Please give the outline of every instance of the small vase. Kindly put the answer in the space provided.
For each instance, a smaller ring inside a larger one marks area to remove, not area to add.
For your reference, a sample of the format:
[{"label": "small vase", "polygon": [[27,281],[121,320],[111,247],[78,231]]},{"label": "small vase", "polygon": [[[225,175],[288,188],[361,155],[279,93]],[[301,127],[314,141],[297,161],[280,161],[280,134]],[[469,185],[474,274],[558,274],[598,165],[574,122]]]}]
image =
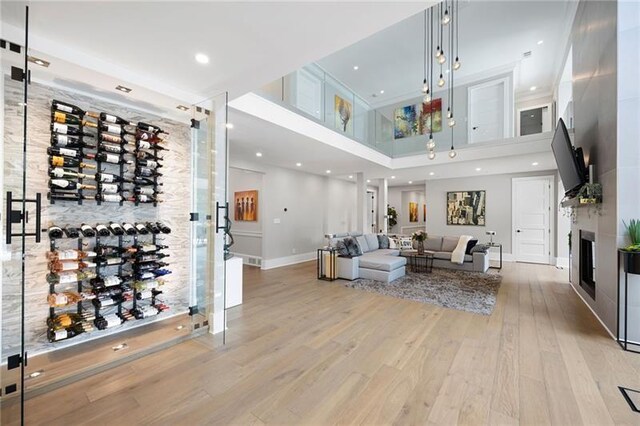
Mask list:
[{"label": "small vase", "polygon": [[424,241],[417,241],[417,251],[419,255],[423,255],[425,251],[424,245]]}]

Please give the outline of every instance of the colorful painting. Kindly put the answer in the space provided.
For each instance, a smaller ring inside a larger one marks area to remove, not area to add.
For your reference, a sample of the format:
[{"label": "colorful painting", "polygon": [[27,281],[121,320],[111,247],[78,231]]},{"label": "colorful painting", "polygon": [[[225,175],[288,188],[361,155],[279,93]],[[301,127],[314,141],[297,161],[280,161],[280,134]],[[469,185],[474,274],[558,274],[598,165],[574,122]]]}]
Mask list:
[{"label": "colorful painting", "polygon": [[418,222],[418,203],[413,202],[409,202],[409,222]]},{"label": "colorful painting", "polygon": [[352,104],[339,96],[335,94],[334,101],[334,105],[335,127],[343,132],[347,133],[351,133],[352,125]]},{"label": "colorful painting", "polygon": [[234,197],[235,221],[241,221],[258,222],[258,190],[247,190],[249,191],[235,192]]},{"label": "colorful painting", "polygon": [[461,191],[457,192],[447,192],[447,225],[485,226],[486,191]]},{"label": "colorful painting", "polygon": [[442,131],[442,99],[438,98],[429,102],[397,108],[394,112],[394,139],[400,139],[415,136],[429,134],[432,125],[431,120],[433,117],[433,133]]}]

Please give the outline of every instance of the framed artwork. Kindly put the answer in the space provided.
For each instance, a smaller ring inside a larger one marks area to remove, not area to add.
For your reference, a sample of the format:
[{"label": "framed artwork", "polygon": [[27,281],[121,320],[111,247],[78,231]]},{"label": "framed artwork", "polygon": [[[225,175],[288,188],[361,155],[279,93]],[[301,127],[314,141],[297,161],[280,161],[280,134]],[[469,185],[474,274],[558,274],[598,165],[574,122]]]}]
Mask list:
[{"label": "framed artwork", "polygon": [[258,190],[247,190],[249,191],[234,192],[234,217],[235,221],[239,221],[258,222]]},{"label": "framed artwork", "polygon": [[447,192],[447,225],[485,226],[486,191],[483,190],[479,191],[469,191]]},{"label": "framed artwork", "polygon": [[413,202],[409,202],[409,222],[418,222],[418,203]]},{"label": "framed artwork", "polygon": [[[394,139],[400,139],[415,136],[429,134],[432,127],[434,133],[442,131],[442,99],[438,98],[429,102],[397,108],[394,112]],[[430,121],[433,117],[433,123]]]},{"label": "framed artwork", "polygon": [[343,132],[350,133],[352,124],[352,120],[351,122],[353,108],[351,103],[337,95],[335,95],[334,100],[334,105],[335,127]]}]

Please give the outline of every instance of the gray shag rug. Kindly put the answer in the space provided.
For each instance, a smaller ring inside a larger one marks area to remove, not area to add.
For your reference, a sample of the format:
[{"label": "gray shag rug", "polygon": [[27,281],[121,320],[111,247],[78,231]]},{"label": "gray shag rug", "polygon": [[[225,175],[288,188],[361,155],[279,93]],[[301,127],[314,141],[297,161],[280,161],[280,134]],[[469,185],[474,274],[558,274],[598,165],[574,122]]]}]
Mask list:
[{"label": "gray shag rug", "polygon": [[357,279],[346,283],[346,287],[354,288],[399,298],[411,300],[484,315],[490,315],[495,307],[496,297],[503,277],[496,273],[483,273],[434,268],[432,273],[410,273],[390,283],[381,282],[368,279]]}]

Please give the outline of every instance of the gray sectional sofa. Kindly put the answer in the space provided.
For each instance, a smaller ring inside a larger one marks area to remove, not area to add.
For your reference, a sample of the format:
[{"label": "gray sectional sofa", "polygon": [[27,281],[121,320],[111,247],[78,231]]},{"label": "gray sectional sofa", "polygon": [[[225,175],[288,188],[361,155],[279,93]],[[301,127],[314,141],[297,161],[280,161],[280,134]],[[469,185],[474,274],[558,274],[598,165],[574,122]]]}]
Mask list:
[{"label": "gray sectional sofa", "polygon": [[[350,280],[365,278],[385,282],[390,282],[405,275],[407,259],[401,255],[399,248],[380,248],[380,240],[376,234],[345,233],[333,235],[330,239],[330,246],[337,247],[341,241],[348,237],[355,239],[362,252],[360,256],[339,256],[337,260],[337,274],[338,278]],[[429,236],[425,242],[425,251],[433,252],[434,259],[433,266],[439,268],[445,268],[478,272],[486,272],[489,267],[489,258],[488,253],[480,251],[465,255],[463,264],[456,264],[451,262],[451,256],[457,245],[459,238],[451,236],[444,237],[440,236]]]}]

